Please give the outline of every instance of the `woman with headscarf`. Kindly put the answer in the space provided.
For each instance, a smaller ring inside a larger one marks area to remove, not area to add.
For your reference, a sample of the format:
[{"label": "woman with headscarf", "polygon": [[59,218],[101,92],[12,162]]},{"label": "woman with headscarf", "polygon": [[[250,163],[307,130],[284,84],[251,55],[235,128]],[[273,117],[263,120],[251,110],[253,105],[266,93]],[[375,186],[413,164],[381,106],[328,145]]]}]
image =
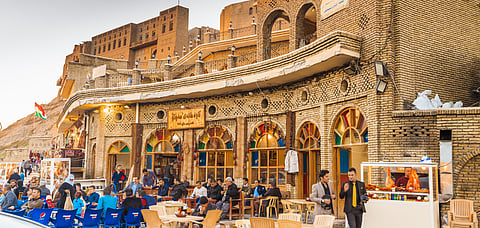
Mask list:
[{"label": "woman with headscarf", "polygon": [[66,179],[64,183],[60,186],[58,190],[61,195],[61,198],[58,205],[58,208],[62,208],[63,209],[64,207],[67,195],[70,194],[70,197],[73,202],[74,198],[75,190],[73,181],[74,179],[74,175],[72,174],[70,174]]}]

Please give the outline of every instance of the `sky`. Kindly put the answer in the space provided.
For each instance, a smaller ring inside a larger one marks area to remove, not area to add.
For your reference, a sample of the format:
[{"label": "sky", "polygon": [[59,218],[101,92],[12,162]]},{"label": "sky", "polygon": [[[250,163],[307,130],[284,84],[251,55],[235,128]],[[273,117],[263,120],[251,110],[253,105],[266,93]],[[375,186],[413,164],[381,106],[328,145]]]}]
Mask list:
[{"label": "sky", "polygon": [[[56,83],[62,73],[65,56],[71,53],[75,44],[90,40],[93,36],[128,23],[138,23],[159,15],[161,11],[177,5],[177,0],[84,0],[80,1],[66,0],[15,0],[3,3],[0,9],[0,67],[2,71],[0,77],[0,122],[4,129],[19,119],[34,112],[34,102],[44,105],[57,96],[58,90]],[[242,0],[179,0],[180,5],[189,8],[189,28],[207,26],[219,29],[220,17],[221,10],[226,6],[233,3],[242,2]]]}]

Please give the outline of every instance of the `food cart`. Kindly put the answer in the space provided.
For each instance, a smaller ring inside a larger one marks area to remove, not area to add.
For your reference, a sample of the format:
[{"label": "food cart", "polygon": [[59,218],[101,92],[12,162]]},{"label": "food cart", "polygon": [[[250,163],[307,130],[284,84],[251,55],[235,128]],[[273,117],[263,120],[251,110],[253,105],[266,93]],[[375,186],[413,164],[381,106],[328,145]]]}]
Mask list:
[{"label": "food cart", "polygon": [[0,165],[0,184],[3,186],[7,181],[15,169],[18,171],[20,170],[21,162],[1,162]]},{"label": "food cart", "polygon": [[[363,227],[373,228],[388,227],[392,228],[399,227],[415,227],[436,228],[440,228],[438,190],[438,167],[436,163],[429,163],[421,162],[417,163],[385,162],[366,162],[361,164],[361,180],[365,182],[367,193],[369,200],[365,205],[366,209],[366,213],[364,214]],[[410,176],[403,179],[408,181],[407,185],[403,187],[395,186],[395,181],[405,176],[406,169]]]},{"label": "food cart", "polygon": [[41,175],[40,180],[41,184],[45,184],[47,188],[49,188],[51,192],[53,191],[57,182],[62,183],[65,179],[70,173],[71,165],[70,167],[71,162],[70,158],[52,158],[50,159],[45,159],[41,161]]}]

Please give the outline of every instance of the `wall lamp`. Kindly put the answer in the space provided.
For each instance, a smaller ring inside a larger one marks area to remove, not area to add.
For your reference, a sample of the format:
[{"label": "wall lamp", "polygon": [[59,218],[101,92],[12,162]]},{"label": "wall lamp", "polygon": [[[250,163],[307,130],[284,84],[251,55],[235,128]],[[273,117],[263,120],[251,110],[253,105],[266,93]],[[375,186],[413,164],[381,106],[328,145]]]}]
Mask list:
[{"label": "wall lamp", "polygon": [[169,54],[167,57],[167,64],[170,64],[171,58],[171,57]]},{"label": "wall lamp", "polygon": [[[381,77],[388,75],[386,74],[390,75],[390,74],[384,63],[380,61],[375,61],[374,64],[375,68],[375,72],[376,76]],[[384,93],[386,89],[388,82],[379,78],[375,87],[377,92]]]},{"label": "wall lamp", "polygon": [[232,56],[234,56],[235,49],[235,45],[232,45],[231,48]]},{"label": "wall lamp", "polygon": [[201,60],[202,54],[202,52],[200,50],[198,53],[199,60]]}]

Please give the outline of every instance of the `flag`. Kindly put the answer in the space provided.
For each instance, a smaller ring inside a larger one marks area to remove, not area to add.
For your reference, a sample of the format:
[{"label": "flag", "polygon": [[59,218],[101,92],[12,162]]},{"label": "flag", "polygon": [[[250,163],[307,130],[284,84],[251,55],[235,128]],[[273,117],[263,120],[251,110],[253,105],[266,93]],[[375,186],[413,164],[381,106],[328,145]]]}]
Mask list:
[{"label": "flag", "polygon": [[34,116],[37,116],[45,120],[46,120],[46,114],[43,108],[35,102],[35,112]]}]

